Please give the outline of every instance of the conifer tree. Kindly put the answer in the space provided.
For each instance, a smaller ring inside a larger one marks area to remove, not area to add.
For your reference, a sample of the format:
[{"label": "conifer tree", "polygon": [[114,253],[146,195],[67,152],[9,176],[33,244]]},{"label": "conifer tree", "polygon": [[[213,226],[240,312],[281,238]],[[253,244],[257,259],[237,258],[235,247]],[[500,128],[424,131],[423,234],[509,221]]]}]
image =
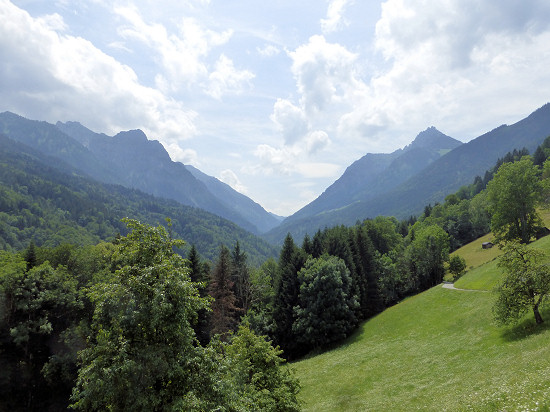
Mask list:
[{"label": "conifer tree", "polygon": [[250,274],[247,262],[247,257],[245,252],[241,250],[239,242],[237,241],[231,255],[232,265],[232,281],[234,285],[233,288],[236,299],[236,306],[241,309],[243,313],[247,312],[250,306],[251,297],[250,290]]},{"label": "conifer tree", "polygon": [[233,289],[234,284],[231,279],[232,269],[231,258],[229,250],[225,246],[221,246],[218,260],[212,274],[211,281],[209,287],[209,294],[214,300],[211,306],[212,312],[210,318],[210,331],[211,335],[223,335],[233,330],[237,323],[238,309],[235,304],[236,298]]},{"label": "conifer tree", "polygon": [[25,253],[26,269],[28,271],[37,265],[37,259],[35,245],[33,240],[31,240],[27,249]]},{"label": "conifer tree", "polygon": [[318,230],[314,236],[313,238],[312,245],[312,254],[311,252],[312,257],[316,258],[320,257],[323,253],[323,236],[320,230]]},{"label": "conifer tree", "polygon": [[[189,252],[188,257],[189,266],[191,281],[197,283],[197,287],[201,298],[205,298],[208,294],[208,286],[210,269],[207,262],[203,262],[194,244],[193,244]],[[209,333],[208,326],[210,312],[205,309],[200,309],[197,313],[197,321],[193,328],[194,328],[196,336],[201,345],[206,345],[209,341]]]},{"label": "conifer tree", "polygon": [[273,307],[274,333],[274,340],[283,350],[285,355],[289,358],[294,357],[298,352],[298,348],[292,330],[294,319],[293,307],[296,306],[298,300],[299,286],[297,274],[305,262],[306,256],[302,250],[297,248],[289,232],[285,239],[279,260],[278,271],[278,275],[275,284],[275,293]]}]

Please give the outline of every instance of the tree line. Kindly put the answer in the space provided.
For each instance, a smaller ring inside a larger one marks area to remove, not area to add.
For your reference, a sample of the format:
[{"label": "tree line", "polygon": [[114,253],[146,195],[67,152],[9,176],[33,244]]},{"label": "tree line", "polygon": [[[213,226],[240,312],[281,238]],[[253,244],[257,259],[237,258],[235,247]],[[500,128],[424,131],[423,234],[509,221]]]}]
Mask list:
[{"label": "tree line", "polygon": [[[36,246],[32,240],[22,252],[0,252],[0,402],[11,410],[64,410],[69,404],[80,410],[298,410],[298,383],[283,363],[332,346],[351,334],[359,323],[410,295],[425,290],[442,282],[451,250],[492,230],[504,245],[515,239],[527,244],[543,226],[535,208],[546,201],[548,190],[550,139],[546,140],[533,158],[518,150],[499,160],[493,169],[445,199],[444,204],[428,205],[422,215],[403,221],[381,216],[348,227],[340,226],[319,230],[311,237],[306,235],[299,246],[288,234],[276,261],[273,257],[254,267],[238,240],[231,247],[218,246],[217,259],[203,259],[194,244],[189,248],[173,237],[173,225],[153,227],[131,219],[126,221],[127,235],[87,246],[64,244],[52,247]],[[517,275],[501,284],[501,301],[495,307],[495,314],[504,322],[516,319],[527,309],[533,309],[537,322],[542,319],[537,311],[547,293],[548,277],[539,256],[518,247],[508,246],[510,259],[501,263],[506,270]],[[533,280],[518,293],[518,280]],[[517,266],[519,257],[527,264]]]},{"label": "tree line", "polygon": [[206,284],[192,280],[194,262],[179,255],[185,242],[172,238],[169,227],[154,227],[127,219],[129,234],[112,242],[80,247],[65,244],[54,248],[36,247],[32,242],[23,253],[0,252],[0,405],[2,410],[65,410],[69,407],[87,411],[167,411],[244,410],[299,411],[297,396],[299,385],[289,369],[283,366],[281,351],[264,338],[254,334],[245,321],[229,333],[217,334],[213,328],[207,342],[199,342],[200,317],[208,318],[215,301],[202,291]]}]

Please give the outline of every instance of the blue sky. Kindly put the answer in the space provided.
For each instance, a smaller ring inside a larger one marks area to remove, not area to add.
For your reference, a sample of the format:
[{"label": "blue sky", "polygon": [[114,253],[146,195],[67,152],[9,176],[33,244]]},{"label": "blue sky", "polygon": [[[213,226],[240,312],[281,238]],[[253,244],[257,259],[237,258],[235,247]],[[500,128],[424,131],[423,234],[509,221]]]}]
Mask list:
[{"label": "blue sky", "polygon": [[448,135],[465,142],[501,124],[515,122],[550,100],[550,3],[546,0],[410,0],[331,0],[327,1],[177,0],[154,1],[106,0],[0,0],[0,111],[10,110],[29,118],[50,121],[79,121],[92,130],[113,135],[119,131],[139,128],[163,144],[174,160],[193,165],[229,184],[276,214],[289,215],[313,200],[343,173],[347,166],[368,152],[389,152],[408,144],[419,132],[432,125]]}]

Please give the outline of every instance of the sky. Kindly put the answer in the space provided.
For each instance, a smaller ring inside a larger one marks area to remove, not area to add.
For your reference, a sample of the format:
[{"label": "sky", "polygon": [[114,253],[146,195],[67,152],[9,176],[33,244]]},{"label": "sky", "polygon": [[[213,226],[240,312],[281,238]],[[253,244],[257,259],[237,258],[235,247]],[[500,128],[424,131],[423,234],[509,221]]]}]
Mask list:
[{"label": "sky", "polygon": [[464,143],[502,124],[513,124],[550,100],[550,2],[546,0],[291,0],[160,0],[0,0],[0,112],[8,110],[37,121],[77,121],[94,131],[113,135],[123,130],[142,129],[150,139],[161,141],[173,160],[192,165],[225,182],[275,214],[288,216],[315,199],[344,172],[347,166],[367,153],[389,153],[410,143],[418,133],[432,126]]}]

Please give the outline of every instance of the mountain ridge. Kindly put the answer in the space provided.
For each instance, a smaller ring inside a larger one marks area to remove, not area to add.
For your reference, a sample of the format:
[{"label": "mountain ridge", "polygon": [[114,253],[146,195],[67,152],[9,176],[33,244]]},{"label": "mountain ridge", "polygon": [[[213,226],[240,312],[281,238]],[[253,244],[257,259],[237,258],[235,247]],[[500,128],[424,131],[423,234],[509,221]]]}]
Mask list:
[{"label": "mountain ridge", "polygon": [[[532,152],[550,133],[550,103],[547,103],[524,118],[511,125],[501,125],[469,141],[454,148],[386,192],[367,199],[359,199],[337,208],[320,209],[309,215],[301,216],[298,212],[288,218],[279,226],[266,234],[265,238],[274,243],[280,243],[288,232],[298,238],[308,233],[312,234],[318,229],[342,224],[347,225],[353,224],[358,220],[362,220],[380,215],[394,216],[403,220],[412,215],[421,213],[425,205],[442,201],[445,196],[456,191],[463,185],[471,183],[476,175],[481,175],[495,163],[498,158],[504,156],[507,152],[525,147]],[[354,166],[353,163],[344,174]],[[304,209],[312,207],[308,204]],[[360,174],[355,178],[362,178]],[[342,177],[334,183],[341,181]]]},{"label": "mountain ridge", "polygon": [[[9,112],[0,113],[0,131],[9,137],[33,147],[48,155],[61,159],[79,170],[83,173],[102,182],[122,185],[140,190],[158,197],[173,199],[185,205],[197,207],[232,221],[252,233],[260,234],[262,230],[267,230],[277,224],[273,216],[251,200],[247,202],[231,188],[225,188],[223,193],[214,193],[201,181],[193,176],[182,163],[172,161],[169,155],[160,142],[150,139],[139,129],[120,132],[113,137],[93,132],[77,122],[57,122],[55,126],[47,122],[31,120]],[[226,200],[229,194],[240,199],[239,208],[235,208],[231,203]],[[265,222],[271,222],[270,224],[261,226]],[[253,216],[252,222],[249,216]]]}]

